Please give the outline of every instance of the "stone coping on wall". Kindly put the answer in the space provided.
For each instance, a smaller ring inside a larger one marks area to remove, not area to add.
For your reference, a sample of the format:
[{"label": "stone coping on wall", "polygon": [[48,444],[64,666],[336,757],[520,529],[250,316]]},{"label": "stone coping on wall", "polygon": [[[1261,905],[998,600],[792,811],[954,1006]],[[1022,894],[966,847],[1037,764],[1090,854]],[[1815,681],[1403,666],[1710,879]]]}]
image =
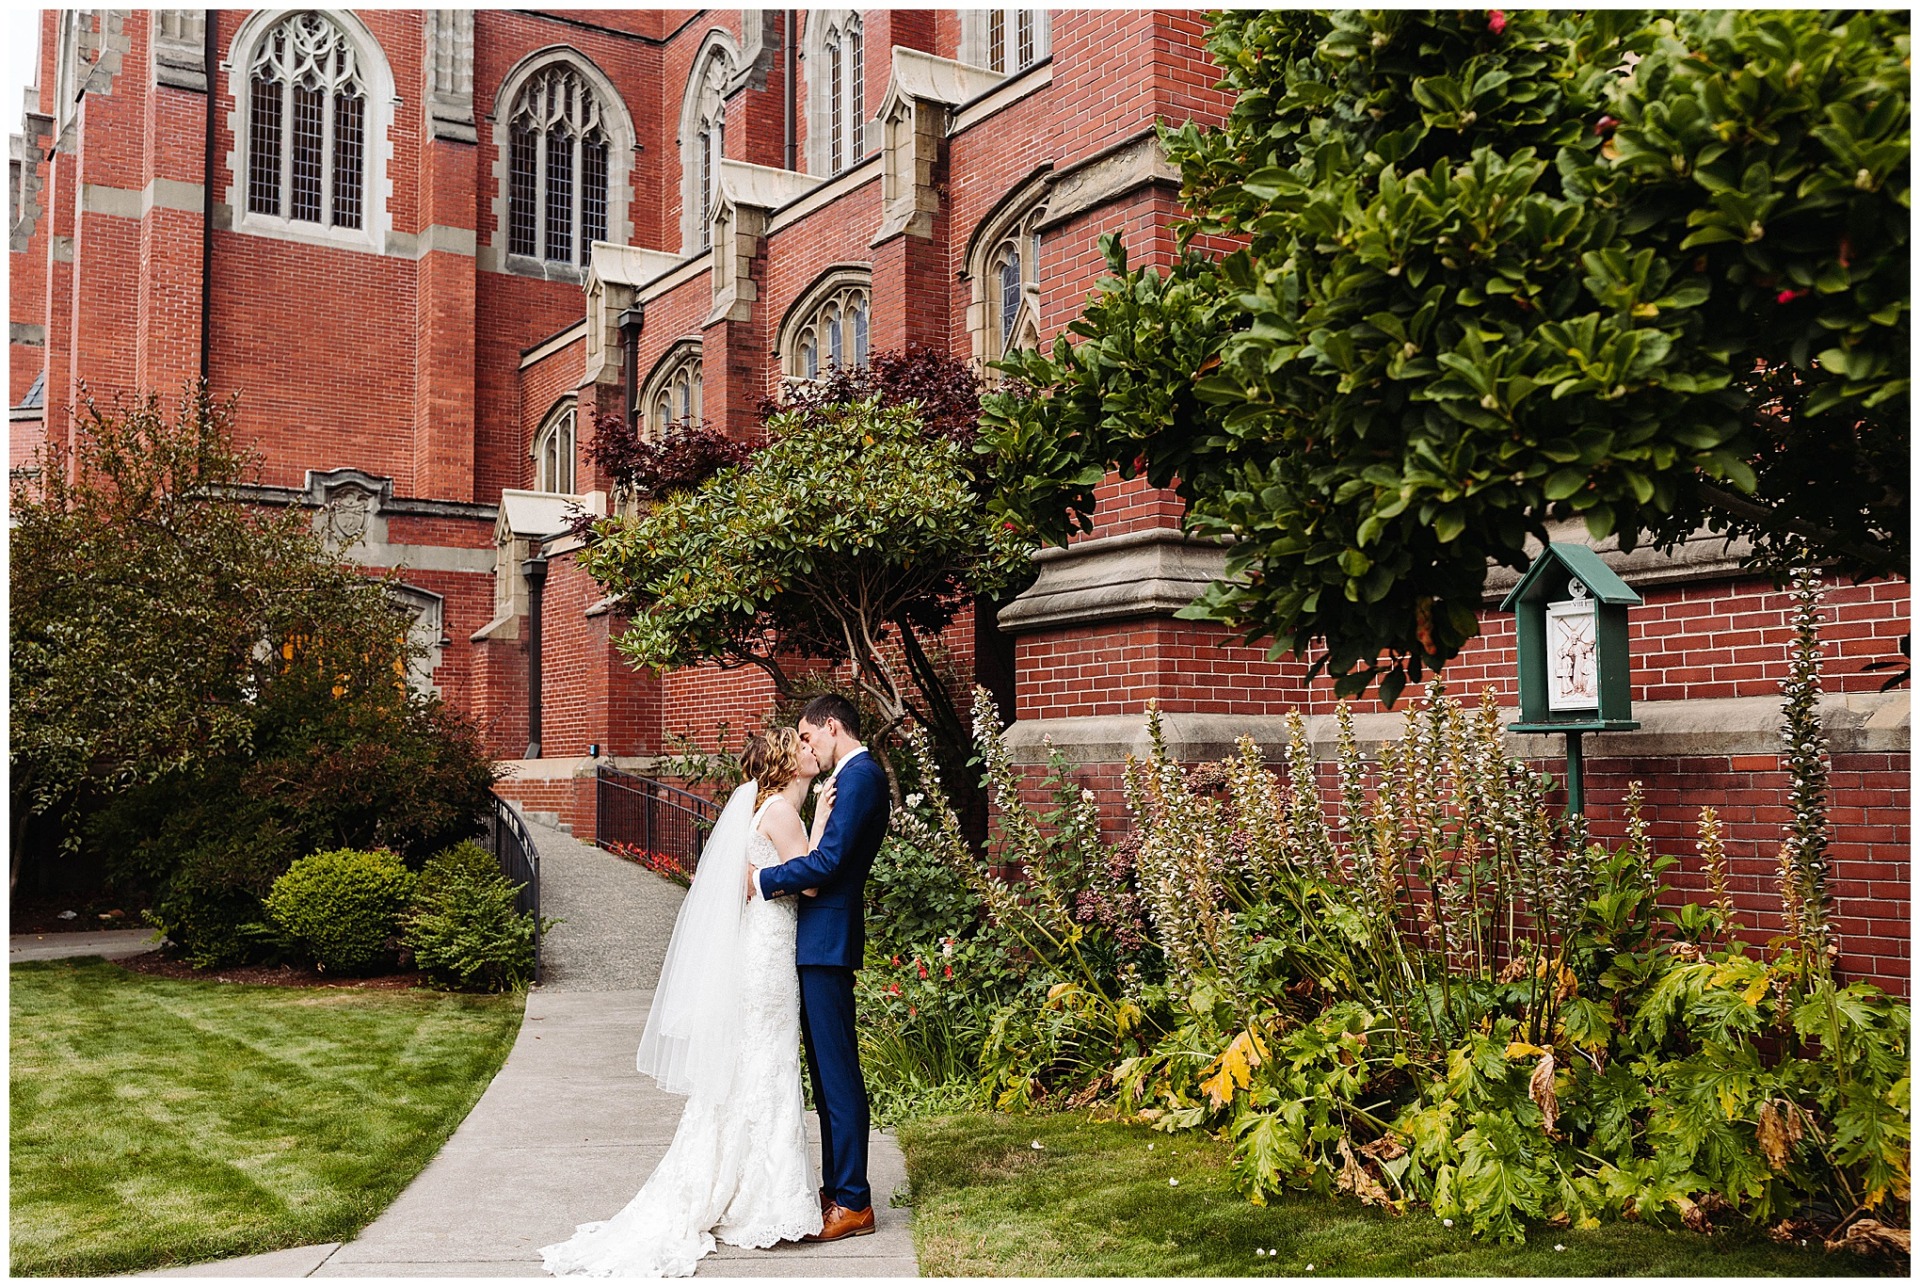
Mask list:
[{"label": "stone coping on wall", "polygon": [[510,798],[513,786],[524,783],[547,783],[593,777],[599,767],[605,767],[642,776],[649,775],[659,762],[658,756],[582,756],[495,760],[495,767],[508,773],[495,783],[495,793]]},{"label": "stone coping on wall", "polygon": [[[1155,528],[1084,540],[1068,546],[1042,549],[1033,556],[1038,572],[1035,583],[998,614],[1000,629],[1017,634],[1140,617],[1168,617],[1190,604],[1207,586],[1225,575],[1226,546],[1217,540],[1194,537],[1179,530]],[[1609,566],[1637,589],[1753,576],[1742,561],[1753,549],[1744,538],[1734,540],[1702,530],[1667,552],[1645,545],[1621,554],[1616,536],[1591,543]],[[1496,606],[1519,579],[1519,571],[1491,563],[1482,602]],[[1588,543],[1583,522],[1574,519],[1547,525],[1553,540]],[[1528,550],[1537,556],[1540,543],[1529,539]]]},{"label": "stone coping on wall", "polygon": [[[1587,759],[1697,757],[1780,753],[1780,702],[1770,697],[1638,703],[1632,713],[1643,725],[1639,730],[1588,734],[1584,746]],[[1049,742],[1071,764],[1117,764],[1131,755],[1143,758],[1151,751],[1143,714],[1019,720],[1003,735],[1016,764],[1045,765]],[[1822,722],[1832,753],[1901,753],[1910,749],[1910,693],[1827,694],[1821,701]],[[1174,759],[1190,764],[1232,756],[1241,735],[1252,735],[1267,762],[1283,760],[1287,736],[1285,717],[1179,712],[1162,713],[1162,731]],[[1404,733],[1405,713],[1374,712],[1354,715],[1356,741],[1369,750]],[[1560,736],[1507,734],[1508,751],[1523,759],[1553,759],[1564,754],[1564,739]],[[1337,720],[1332,714],[1307,716],[1307,731],[1318,759],[1333,759],[1337,744]],[[1501,708],[1501,725],[1519,721],[1518,707]]]}]

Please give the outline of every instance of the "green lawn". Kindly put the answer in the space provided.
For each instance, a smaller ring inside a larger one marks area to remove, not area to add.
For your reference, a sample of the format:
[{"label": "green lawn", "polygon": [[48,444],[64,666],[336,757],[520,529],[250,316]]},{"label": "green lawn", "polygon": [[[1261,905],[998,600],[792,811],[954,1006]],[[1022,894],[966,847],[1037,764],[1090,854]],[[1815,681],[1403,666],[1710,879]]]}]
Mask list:
[{"label": "green lawn", "polygon": [[928,1276],[1239,1276],[1518,1275],[1567,1277],[1633,1275],[1805,1275],[1905,1274],[1907,1266],[1789,1246],[1728,1229],[1707,1237],[1624,1222],[1587,1232],[1538,1228],[1518,1248],[1476,1241],[1422,1212],[1397,1218],[1352,1202],[1301,1195],[1260,1208],[1235,1195],[1225,1177],[1225,1148],[1197,1132],[1176,1136],[1073,1114],[1032,1117],[969,1113],[904,1124],[896,1132],[906,1155],[921,1272]]},{"label": "green lawn", "polygon": [[348,1238],[379,1213],[435,1154],[485,1088],[515,1040],[524,998],[344,989],[298,989],[151,978],[91,959],[14,965],[11,980],[11,1268],[13,1275],[108,1274]]}]

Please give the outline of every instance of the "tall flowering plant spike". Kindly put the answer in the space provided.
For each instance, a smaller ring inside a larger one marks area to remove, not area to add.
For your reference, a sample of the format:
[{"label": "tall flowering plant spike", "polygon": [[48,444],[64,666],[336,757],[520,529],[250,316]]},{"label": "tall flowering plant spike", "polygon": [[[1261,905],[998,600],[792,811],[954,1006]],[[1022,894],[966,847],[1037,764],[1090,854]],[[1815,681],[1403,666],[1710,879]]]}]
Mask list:
[{"label": "tall flowering plant spike", "polygon": [[1827,885],[1829,828],[1827,810],[1830,759],[1819,713],[1823,582],[1817,570],[1803,566],[1795,571],[1789,586],[1794,605],[1794,630],[1787,675],[1781,684],[1783,753],[1789,778],[1788,801],[1792,816],[1780,857],[1782,900],[1798,904],[1787,912],[1789,931],[1811,974],[1827,974],[1835,951]]},{"label": "tall flowering plant spike", "polygon": [[1713,896],[1711,905],[1716,913],[1720,938],[1724,942],[1737,926],[1729,879],[1729,866],[1719,814],[1710,806],[1704,806],[1700,813],[1696,846],[1707,872],[1709,888]]}]

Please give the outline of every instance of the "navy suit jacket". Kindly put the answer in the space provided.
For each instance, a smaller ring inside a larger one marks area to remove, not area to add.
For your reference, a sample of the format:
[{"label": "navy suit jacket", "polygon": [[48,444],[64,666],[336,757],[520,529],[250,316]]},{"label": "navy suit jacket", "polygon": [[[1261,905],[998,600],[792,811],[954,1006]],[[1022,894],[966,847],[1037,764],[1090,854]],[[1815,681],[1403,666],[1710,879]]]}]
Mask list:
[{"label": "navy suit jacket", "polygon": [[761,894],[768,897],[797,894],[804,889],[818,888],[818,896],[799,900],[796,963],[801,966],[835,966],[853,969],[861,967],[864,950],[864,883],[885,837],[891,804],[886,773],[868,752],[843,763],[836,776],[836,801],[816,850],[759,872]]}]

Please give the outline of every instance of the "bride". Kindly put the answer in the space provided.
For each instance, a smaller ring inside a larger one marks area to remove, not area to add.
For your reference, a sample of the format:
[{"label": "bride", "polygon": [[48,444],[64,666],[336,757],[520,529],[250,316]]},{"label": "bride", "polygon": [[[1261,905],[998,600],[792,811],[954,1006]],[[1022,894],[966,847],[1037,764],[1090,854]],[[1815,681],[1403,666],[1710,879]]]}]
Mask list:
[{"label": "bride", "polygon": [[687,1277],[720,1240],[734,1246],[760,1249],[822,1231],[822,1207],[804,1126],[800,1068],[800,999],[796,965],[796,900],[744,898],[747,870],[785,861],[815,848],[831,805],[831,785],[820,801],[811,839],[798,811],[820,766],[792,728],[751,736],[740,760],[748,778],[733,792],[703,852],[675,926],[637,1056],[637,1068],[687,1100],[673,1143],[635,1198],[610,1219],[580,1225],[571,1239],[540,1249],[545,1269],[556,1275]]}]

